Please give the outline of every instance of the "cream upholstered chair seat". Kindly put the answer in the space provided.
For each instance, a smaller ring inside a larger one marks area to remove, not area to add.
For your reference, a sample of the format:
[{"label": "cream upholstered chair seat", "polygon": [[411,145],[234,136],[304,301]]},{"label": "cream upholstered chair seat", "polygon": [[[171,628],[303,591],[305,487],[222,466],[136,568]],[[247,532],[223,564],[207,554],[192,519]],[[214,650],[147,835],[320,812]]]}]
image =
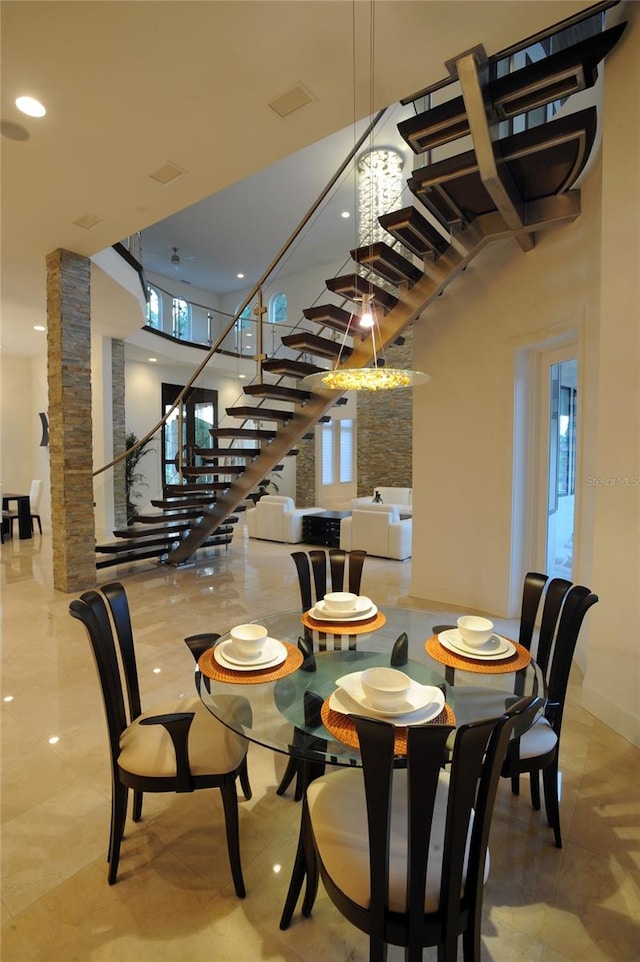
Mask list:
[{"label": "cream upholstered chair seat", "polygon": [[363,550],[372,555],[399,560],[405,560],[412,556],[412,518],[400,519],[398,506],[376,503],[370,503],[353,509],[351,517],[342,519],[340,529],[340,547],[344,550]]},{"label": "cream upholstered chair seat", "polygon": [[[370,904],[370,874],[367,806],[362,769],[356,772],[347,769],[334,772],[311,783],[307,790],[308,805],[317,849],[326,871],[342,891],[357,904],[365,908]],[[407,769],[396,769],[393,774],[393,787],[389,852],[389,911],[407,912]],[[439,778],[431,826],[430,847],[424,905],[426,913],[437,911],[440,895],[446,816],[450,778],[448,772],[442,772]],[[489,877],[490,857],[487,849],[484,870],[484,882]],[[466,863],[468,856],[468,842],[462,881],[466,878]],[[468,840],[474,823],[471,819],[468,832]],[[345,858],[345,851],[349,851],[349,858]]]},{"label": "cream upholstered chair seat", "polygon": [[191,774],[195,776],[235,770],[241,765],[247,749],[247,742],[226,726],[212,724],[212,717],[198,696],[186,697],[164,704],[159,704],[138,716],[121,735],[118,762],[120,768],[134,775],[155,778],[176,778],[176,752],[168,731],[161,725],[149,725],[143,720],[168,714],[186,712],[195,714],[189,730],[188,746]]},{"label": "cream upholstered chair seat", "polygon": [[298,543],[302,541],[302,516],[321,512],[325,509],[318,507],[296,508],[293,499],[287,496],[271,495],[264,495],[253,508],[248,508],[245,514],[249,537],[286,543]]}]

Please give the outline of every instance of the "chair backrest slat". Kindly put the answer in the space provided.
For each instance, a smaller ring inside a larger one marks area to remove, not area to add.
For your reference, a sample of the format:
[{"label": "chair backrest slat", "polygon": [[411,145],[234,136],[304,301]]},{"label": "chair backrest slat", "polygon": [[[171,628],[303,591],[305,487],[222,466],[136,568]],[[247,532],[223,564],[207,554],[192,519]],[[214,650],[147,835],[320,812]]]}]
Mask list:
[{"label": "chair backrest slat", "polygon": [[130,716],[129,721],[135,720],[141,713],[141,703],[132,627],[128,599],[123,585],[117,581],[103,586],[101,590],[107,600],[114,622],[125,678]]},{"label": "chair backrest slat", "polygon": [[529,572],[525,575],[523,587],[519,634],[519,644],[528,650],[530,650],[537,613],[541,596],[548,578],[546,574],[535,572]]},{"label": "chair backrest slat", "polygon": [[557,703],[560,707],[553,712],[554,726],[559,733],[563,708],[572,660],[581,626],[587,612],[592,605],[598,602],[598,596],[594,594],[585,586],[575,585],[567,594],[561,613],[551,660],[547,675],[548,697],[552,703]]},{"label": "chair backrest slat", "polygon": [[90,642],[100,681],[109,735],[112,766],[115,772],[119,750],[119,739],[127,724],[124,696],[115,644],[106,605],[101,595],[93,589],[84,593],[80,598],[71,602],[69,608],[70,614],[84,624]]},{"label": "chair backrest slat", "polygon": [[545,596],[536,654],[536,660],[542,671],[546,675],[549,660],[555,636],[561,609],[566,596],[573,585],[568,579],[554,578],[549,582]]}]

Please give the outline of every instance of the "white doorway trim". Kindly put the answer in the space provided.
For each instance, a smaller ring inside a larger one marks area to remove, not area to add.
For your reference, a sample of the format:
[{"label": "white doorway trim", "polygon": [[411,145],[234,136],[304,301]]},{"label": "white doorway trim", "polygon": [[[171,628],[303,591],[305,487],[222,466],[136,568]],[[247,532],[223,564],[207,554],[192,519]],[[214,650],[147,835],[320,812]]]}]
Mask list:
[{"label": "white doorway trim", "polygon": [[[558,325],[552,335],[537,341],[531,337],[514,339],[514,412],[511,550],[509,606],[511,618],[519,615],[524,575],[529,570],[544,571],[545,553],[540,553],[539,519],[543,504],[546,512],[546,468],[548,453],[544,456],[544,475],[540,453],[541,435],[546,434],[548,451],[548,418],[541,416],[548,398],[541,398],[541,370],[545,356],[551,352],[560,351],[578,359],[578,399],[585,396],[580,383],[584,369],[582,350],[581,321],[574,318],[574,323]],[[574,564],[579,540],[579,502],[575,502],[575,519]],[[577,434],[581,437],[582,405],[578,403]],[[541,475],[545,482],[541,487]],[[578,465],[581,456],[578,450]]]}]

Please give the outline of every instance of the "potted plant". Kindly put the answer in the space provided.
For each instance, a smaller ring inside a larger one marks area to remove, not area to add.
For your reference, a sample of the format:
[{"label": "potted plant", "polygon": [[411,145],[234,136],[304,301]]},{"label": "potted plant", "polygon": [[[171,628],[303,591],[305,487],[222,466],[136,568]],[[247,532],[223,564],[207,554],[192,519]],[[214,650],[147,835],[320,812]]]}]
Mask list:
[{"label": "potted plant", "polygon": [[127,452],[125,463],[126,508],[128,524],[133,521],[137,512],[137,506],[135,502],[139,502],[144,495],[136,488],[149,486],[144,475],[137,470],[138,464],[144,456],[154,450],[150,445],[152,438],[148,439],[137,447],[139,439],[134,432],[128,431],[125,437],[125,445]]}]

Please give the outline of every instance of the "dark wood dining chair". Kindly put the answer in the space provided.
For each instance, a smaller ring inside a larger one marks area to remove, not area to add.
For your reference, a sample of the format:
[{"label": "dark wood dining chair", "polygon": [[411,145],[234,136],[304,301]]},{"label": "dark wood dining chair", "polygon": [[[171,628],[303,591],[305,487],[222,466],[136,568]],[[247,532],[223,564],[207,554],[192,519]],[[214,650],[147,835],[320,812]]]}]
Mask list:
[{"label": "dark wood dining chair", "polygon": [[[553,829],[556,848],[562,848],[558,783],[558,764],[563,712],[572,660],[582,623],[589,608],[598,602],[598,597],[585,586],[575,585],[567,591],[565,579],[555,579],[550,584],[542,620],[538,645],[537,660],[545,675],[548,692],[548,698],[544,714],[528,731],[510,742],[501,775],[511,779],[513,793],[518,794],[519,776],[526,773],[530,775],[532,804],[535,810],[540,808],[539,772],[542,772],[546,814],[548,823]],[[556,631],[557,618],[556,605],[560,613]]]},{"label": "dark wood dining chair", "polygon": [[327,551],[323,549],[313,549],[308,552],[298,551],[290,553],[297,569],[303,613],[314,606],[316,602],[322,600],[328,591],[348,591],[359,595],[364,564],[367,552],[362,550],[347,551],[333,547]]},{"label": "dark wood dining chair", "polygon": [[[197,664],[201,655],[215,644],[221,636],[219,633],[207,632],[184,637],[185,642]],[[248,700],[241,697],[235,697],[234,717],[250,729],[252,722],[252,710]],[[252,799],[252,791],[249,778],[247,756],[245,755],[240,767],[238,777],[246,800]],[[229,700],[232,696],[224,696]]]},{"label": "dark wood dining chair", "polygon": [[[129,788],[134,792],[133,821],[141,819],[143,794],[147,792],[166,792],[187,793],[206,788],[220,788],[225,816],[227,848],[236,895],[244,897],[245,891],[240,858],[238,810],[236,784],[247,752],[248,740],[232,732],[209,713],[197,696],[157,706],[151,711],[142,713],[128,603],[123,586],[114,582],[105,595],[93,590],[85,592],[69,606],[70,614],[84,625],[90,642],[101,686],[109,737],[112,779],[111,824],[107,859],[109,864],[108,884],[116,883],[122,838],[125,828]],[[121,671],[108,609],[113,612],[122,667]]]},{"label": "dark wood dining chair", "polygon": [[307,883],[302,909],[303,916],[311,915],[320,876],[331,901],[350,922],[369,935],[370,962],[385,962],[388,944],[405,946],[405,960],[420,962],[424,946],[439,946],[438,959],[456,960],[458,938],[462,934],[465,962],[479,962],[483,887],[490,869],[487,848],[495,795],[509,738],[518,720],[534,713],[537,699],[523,699],[506,714],[461,726],[456,735],[451,768],[445,772],[440,764],[452,727],[431,725],[408,728],[406,768],[398,768],[394,762],[394,726],[382,721],[352,716],[358,735],[363,769],[343,768],[310,783],[303,805],[302,827]]},{"label": "dark wood dining chair", "polygon": [[[298,577],[302,612],[308,611],[330,591],[348,591],[359,595],[366,551],[356,550],[350,552],[336,548],[328,549],[313,549],[309,551],[293,551],[291,556],[295,564]],[[277,794],[283,795],[295,777],[294,799],[298,802],[302,797],[306,780],[304,765],[299,758],[291,755],[288,760],[285,771],[277,788]],[[301,625],[301,635],[298,644],[305,658],[303,665],[304,670],[315,670],[314,649],[325,650],[327,646],[327,633],[314,631]],[[293,735],[293,744],[298,748],[314,743],[315,737],[296,728]],[[355,648],[355,636],[347,636],[346,646]],[[334,643],[342,645],[343,631],[339,635],[331,636]]]}]

